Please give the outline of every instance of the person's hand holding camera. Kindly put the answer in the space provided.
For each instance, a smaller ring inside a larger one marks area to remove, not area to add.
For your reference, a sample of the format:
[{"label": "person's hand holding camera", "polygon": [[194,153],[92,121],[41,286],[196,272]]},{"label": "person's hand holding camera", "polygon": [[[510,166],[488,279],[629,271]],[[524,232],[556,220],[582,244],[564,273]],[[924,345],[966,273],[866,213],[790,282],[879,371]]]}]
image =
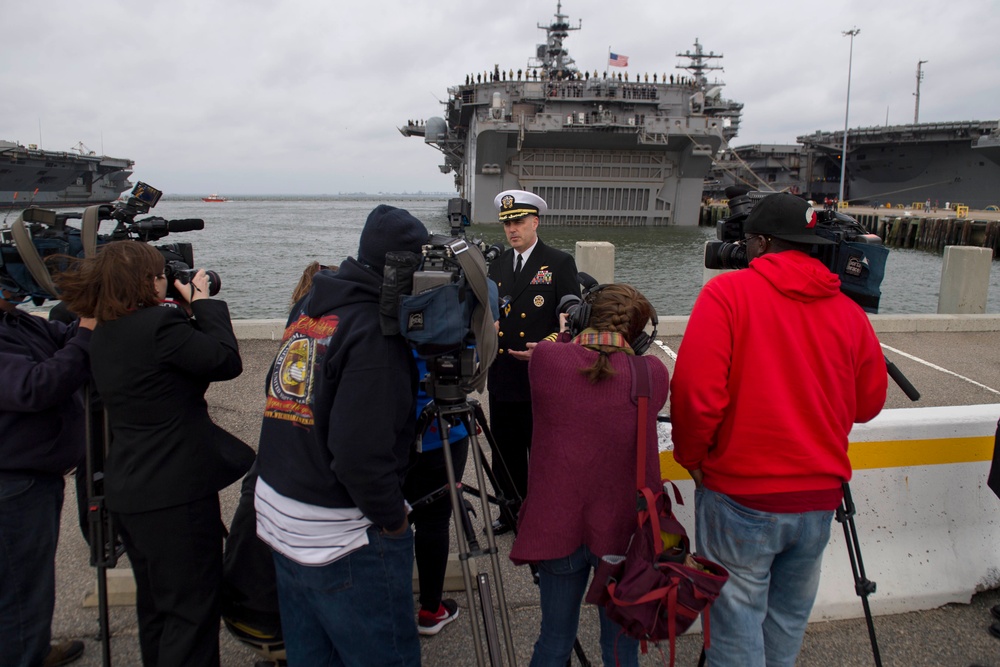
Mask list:
[{"label": "person's hand holding camera", "polygon": [[201,299],[209,297],[209,281],[206,273],[204,269],[199,269],[188,283],[183,283],[179,280],[174,280],[174,285],[177,292],[185,302],[189,304]]}]

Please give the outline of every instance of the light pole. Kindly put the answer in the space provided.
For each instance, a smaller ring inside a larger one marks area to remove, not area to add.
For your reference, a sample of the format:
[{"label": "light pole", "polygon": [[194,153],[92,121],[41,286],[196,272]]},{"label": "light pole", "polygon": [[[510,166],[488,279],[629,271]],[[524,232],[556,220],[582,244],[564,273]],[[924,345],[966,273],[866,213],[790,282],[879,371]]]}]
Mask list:
[{"label": "light pole", "polygon": [[919,113],[920,91],[920,84],[925,75],[922,71],[922,65],[930,61],[920,60],[918,63],[918,68],[916,76],[916,89],[915,96],[916,100],[915,105],[914,124],[919,123]]},{"label": "light pole", "polygon": [[844,130],[841,160],[841,171],[838,202],[839,203],[844,201],[844,193],[846,174],[846,165],[847,143],[850,93],[851,71],[853,55],[853,38],[860,32],[860,28],[854,27],[853,29],[841,32],[843,36],[851,36],[850,45],[849,66]]}]

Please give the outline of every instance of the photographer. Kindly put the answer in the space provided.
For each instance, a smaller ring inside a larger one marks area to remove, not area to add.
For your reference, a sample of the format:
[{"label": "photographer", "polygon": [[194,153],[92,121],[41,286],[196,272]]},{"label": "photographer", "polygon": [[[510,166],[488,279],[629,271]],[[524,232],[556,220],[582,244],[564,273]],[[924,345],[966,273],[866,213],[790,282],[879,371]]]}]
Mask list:
[{"label": "photographer", "polygon": [[210,421],[204,396],[211,382],[233,379],[242,372],[242,363],[225,302],[208,298],[209,285],[205,273],[199,270],[189,283],[174,282],[181,306],[166,300],[168,288],[163,255],[145,242],[120,241],[101,246],[93,258],[74,261],[56,280],[61,296],[73,313],[98,319],[90,350],[93,379],[108,412],[111,438],[105,463],[105,498],[126,547],[136,581],[140,647],[144,665],[218,666],[223,527],[217,492],[241,477],[253,462],[252,449]]},{"label": "photographer", "polygon": [[[592,570],[604,554],[624,554],[636,523],[637,419],[641,419],[650,433],[655,434],[655,414],[666,402],[669,381],[666,367],[656,358],[629,360],[635,353],[645,351],[640,340],[654,310],[646,298],[627,284],[610,284],[587,293],[584,303],[593,309],[578,335],[559,334],[564,343],[541,342],[532,350],[529,368],[535,422],[527,493],[519,519],[519,530],[509,557],[517,564],[538,563],[542,621],[531,662],[532,667],[567,666],[577,632],[581,605]],[[633,667],[638,664],[638,642],[624,635],[599,606],[603,665]],[[638,365],[649,361],[652,383],[648,414],[641,415],[632,400],[633,375]],[[646,445],[646,484],[654,489],[660,485],[657,440],[654,434]]]},{"label": "photographer", "polygon": [[84,458],[84,416],[81,389],[88,378],[88,352],[95,321],[88,317],[73,325],[46,321],[16,308],[21,289],[3,273],[0,279],[0,385],[0,599],[0,666],[53,667],[75,661],[84,653],[84,643],[73,639],[50,645],[52,619],[55,603],[55,561],[64,493],[64,476]]},{"label": "photographer", "polygon": [[415,435],[416,369],[410,348],[401,335],[382,335],[378,303],[388,251],[419,252],[428,235],[423,224],[404,210],[381,204],[370,213],[360,237],[357,259],[347,258],[336,272],[316,272],[311,289],[290,316],[281,347],[268,377],[266,403],[260,439],[256,501],[258,535],[273,549],[283,635],[290,667],[339,663],[410,666],[420,664],[420,646],[413,611],[413,535],[402,490],[403,475]]},{"label": "photographer", "polygon": [[742,229],[750,268],[718,276],[707,283],[696,301],[679,350],[671,388],[671,418],[675,460],[690,472],[696,484],[696,535],[699,554],[728,568],[731,577],[710,610],[711,644],[706,653],[710,665],[794,665],[819,584],[821,557],[829,539],[832,518],[843,497],[842,485],[852,477],[847,438],[853,423],[871,421],[884,406],[887,384],[886,364],[876,335],[861,307],[840,291],[840,278],[810,253],[813,246],[833,243],[816,234],[816,213],[805,200],[780,192],[763,198],[751,211]]},{"label": "photographer", "polygon": [[[575,261],[569,254],[545,245],[537,235],[541,215],[547,210],[547,203],[534,193],[518,190],[508,190],[497,195],[494,202],[510,248],[489,265],[489,278],[497,283],[500,296],[508,301],[499,321],[499,348],[497,357],[489,370],[489,402],[490,426],[498,449],[510,474],[510,480],[503,474],[499,478],[500,489],[509,501],[525,497],[528,475],[528,452],[532,439],[532,407],[527,364],[527,344],[539,341],[559,330],[557,307],[561,299],[568,294],[580,295]],[[492,525],[495,534],[503,534],[512,529],[500,516]]]}]

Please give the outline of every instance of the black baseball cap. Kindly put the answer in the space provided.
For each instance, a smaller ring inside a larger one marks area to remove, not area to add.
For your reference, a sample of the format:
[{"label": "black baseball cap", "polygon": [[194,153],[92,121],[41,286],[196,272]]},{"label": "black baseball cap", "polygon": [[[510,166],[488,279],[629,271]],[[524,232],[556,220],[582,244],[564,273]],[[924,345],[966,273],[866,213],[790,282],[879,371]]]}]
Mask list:
[{"label": "black baseball cap", "polygon": [[816,211],[808,202],[797,196],[786,193],[775,193],[763,198],[753,207],[743,226],[744,233],[770,236],[795,243],[826,245],[835,244],[835,241],[819,236],[816,232],[818,219]]}]

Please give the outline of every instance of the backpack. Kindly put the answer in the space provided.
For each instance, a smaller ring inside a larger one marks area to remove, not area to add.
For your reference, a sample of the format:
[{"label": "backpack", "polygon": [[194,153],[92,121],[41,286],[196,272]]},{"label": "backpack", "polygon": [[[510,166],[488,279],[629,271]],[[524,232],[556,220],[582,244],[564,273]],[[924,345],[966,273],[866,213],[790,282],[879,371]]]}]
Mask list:
[{"label": "backpack", "polygon": [[[647,653],[647,643],[669,639],[671,667],[674,663],[676,636],[686,631],[699,616],[703,616],[704,644],[710,646],[709,608],[730,576],[722,566],[690,553],[686,531],[672,512],[671,500],[662,488],[656,491],[644,486],[646,437],[645,420],[650,392],[651,372],[642,358],[630,358],[633,368],[633,394],[637,399],[639,410],[637,445],[637,525],[624,555],[606,555],[601,558],[586,598],[587,602],[602,606],[609,618],[620,625],[626,635],[640,641],[643,654]],[[664,547],[664,533],[676,536],[676,546]],[[681,494],[670,480],[663,480],[672,486],[677,504],[682,504]],[[637,364],[642,366],[646,372],[640,372]]]}]

